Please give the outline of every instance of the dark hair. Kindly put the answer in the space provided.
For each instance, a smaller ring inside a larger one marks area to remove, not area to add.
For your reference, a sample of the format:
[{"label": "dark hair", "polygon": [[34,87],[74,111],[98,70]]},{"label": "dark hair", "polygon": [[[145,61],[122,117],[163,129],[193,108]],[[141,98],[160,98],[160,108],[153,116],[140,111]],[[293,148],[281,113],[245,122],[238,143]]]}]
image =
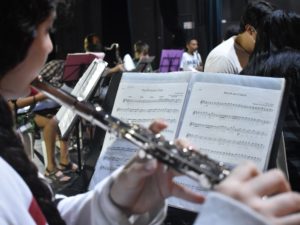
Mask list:
[{"label": "dark hair", "polygon": [[198,42],[197,38],[193,37],[191,37],[186,40],[186,45],[189,45],[192,40],[196,40]]},{"label": "dark hair", "polygon": [[1,60],[0,65],[0,76],[2,76],[18,64],[23,61],[32,42],[36,34],[36,29],[39,24],[45,20],[49,16],[51,11],[54,10],[56,4],[54,0],[10,0],[8,1],[3,1],[0,10],[0,26],[3,34],[0,37],[0,56]]},{"label": "dark hair", "polygon": [[134,49],[136,52],[142,54],[140,53],[148,54],[149,52],[149,45],[146,43],[140,40],[138,41],[134,44]]},{"label": "dark hair", "polygon": [[253,1],[248,3],[247,7],[246,7],[242,16],[240,20],[240,33],[241,33],[245,31],[245,26],[248,24],[252,26],[257,30],[259,30],[260,26],[261,26],[266,16],[268,16],[273,11],[274,7],[269,3],[265,1],[261,0],[256,0],[258,1]]},{"label": "dark hair", "polygon": [[[293,115],[292,117],[297,120],[300,126],[300,53],[298,50],[290,49],[285,49],[276,52],[269,56],[265,55],[261,55],[259,62],[255,65],[252,64],[247,67],[247,69],[244,69],[241,74],[250,75],[254,75],[272,77],[280,77],[288,79],[291,87],[289,93],[289,103],[288,107],[289,111],[289,116]],[[299,125],[293,124],[293,128]],[[297,133],[299,136],[299,131]]]},{"label": "dark hair", "polygon": [[224,41],[235,35],[239,34],[239,26],[237,25],[230,25],[230,27],[229,25],[225,31],[223,39]]},{"label": "dark hair", "polygon": [[[3,1],[0,11],[0,26],[4,35],[0,35],[0,55],[1,59],[0,70],[0,76],[4,75],[10,70],[23,61],[35,37],[37,28],[42,22],[44,22],[55,9],[56,4],[55,0],[11,0],[7,1]],[[20,139],[15,133],[13,119],[10,109],[4,99],[0,95],[0,156],[11,165],[14,169],[23,179],[28,186],[39,205],[49,224],[65,224],[52,200],[52,193],[48,186],[43,180],[38,177],[38,171],[35,165],[29,159],[24,150],[23,145]]]},{"label": "dark hair", "polygon": [[260,56],[260,59],[257,64],[253,67],[253,64],[250,65],[247,70],[243,71],[243,74],[251,75],[255,75],[275,77],[284,77],[288,81],[287,86],[289,87],[288,104],[286,108],[285,119],[283,126],[285,145],[286,150],[288,154],[288,166],[291,173],[290,182],[293,190],[299,190],[299,181],[300,177],[298,172],[293,163],[295,160],[299,160],[300,129],[300,51],[293,49],[286,49],[282,50],[278,50],[277,52],[273,52],[270,56]]},{"label": "dark hair", "polygon": [[300,50],[300,42],[299,44],[300,36],[300,16],[295,13],[286,13],[281,10],[277,10],[270,14],[264,23],[261,30],[257,36],[255,48],[251,56],[248,64],[245,69],[252,67],[259,66],[261,60],[268,57],[275,52],[289,49],[293,49]]},{"label": "dark hair", "polygon": [[[102,51],[102,44],[101,44],[99,35],[96,34],[96,33],[93,33],[89,34],[85,37],[84,42],[84,50],[87,51],[94,52],[98,52]],[[96,40],[93,38],[96,38],[100,41],[98,42],[93,41]]]},{"label": "dark hair", "polygon": [[269,33],[265,39],[270,38],[270,51],[274,51],[286,48],[296,49],[300,50],[300,42],[299,44],[300,36],[300,16],[295,13],[286,13],[282,10],[274,11],[265,25],[265,30]]},{"label": "dark hair", "polygon": [[267,18],[264,24],[260,33],[258,34],[257,39],[256,48],[254,52],[257,55],[266,54],[270,55],[272,51],[273,52],[287,48],[300,49],[299,38],[300,40],[300,16],[295,13],[286,13],[282,10],[276,10]]},{"label": "dark hair", "polygon": [[240,73],[246,75],[253,75],[273,77],[283,77],[287,78],[292,77],[296,77],[300,80],[300,51],[293,49],[283,49],[275,52],[271,55],[263,54],[265,55],[260,55],[257,61],[260,62],[254,66],[250,64]]}]

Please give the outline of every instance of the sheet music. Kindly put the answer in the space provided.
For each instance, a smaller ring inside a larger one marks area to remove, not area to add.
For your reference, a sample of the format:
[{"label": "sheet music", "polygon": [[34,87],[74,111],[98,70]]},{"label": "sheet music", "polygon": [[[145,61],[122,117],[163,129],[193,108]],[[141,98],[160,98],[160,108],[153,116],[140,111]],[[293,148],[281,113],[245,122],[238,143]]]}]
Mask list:
[{"label": "sheet music", "polygon": [[[71,93],[72,95],[77,97],[81,99],[82,100],[87,100],[90,96],[92,92],[97,84],[106,66],[106,62],[103,61],[99,59],[95,59],[90,65],[88,68],[79,80],[74,88]],[[65,136],[71,125],[75,119],[76,117],[76,113],[64,106],[62,106],[57,113],[56,116],[59,122],[59,128],[62,136]]]},{"label": "sheet music", "polygon": [[[119,118],[148,126],[153,119],[164,118],[170,126],[163,134],[167,139],[172,140],[177,137],[188,139],[190,143],[213,158],[234,165],[245,160],[253,160],[262,170],[267,166],[278,118],[284,87],[284,79],[241,76],[224,74],[196,73],[182,72],[184,73],[150,74],[134,74],[125,74],[120,85],[112,114]],[[122,140],[115,140],[112,136],[107,135],[90,184],[91,189],[118,167],[126,164],[136,151],[136,147]],[[169,205],[193,211],[199,211],[200,206],[173,197],[167,200]],[[197,191],[202,191],[201,187],[194,181],[186,177],[178,177],[175,181]],[[175,80],[168,80],[171,76]]]},{"label": "sheet music", "polygon": [[280,108],[280,101],[282,94],[281,90],[266,89],[243,86],[196,82],[193,87],[182,125],[181,131],[179,137],[187,138],[194,146],[198,146],[202,152],[206,153],[212,158],[229,164],[234,165],[246,160],[251,160],[262,170],[267,167],[268,157],[272,146],[274,133],[276,128],[274,123],[277,119]]},{"label": "sheet music", "polygon": [[[133,73],[128,73],[123,75],[114,105],[112,115],[113,115],[123,120],[147,126],[156,119],[161,119],[167,122],[168,128],[161,133],[166,137],[172,141],[175,137],[176,131],[187,90],[188,82],[190,78],[190,74],[185,74],[170,76],[163,74],[149,74],[149,75]],[[101,154],[98,160],[93,177],[90,184],[90,188],[107,176],[121,165],[126,164],[130,158],[134,155],[137,149],[136,147],[124,140],[116,140],[112,134],[106,134],[105,140],[103,145]]]},{"label": "sheet music", "polygon": [[[232,81],[229,76],[233,75],[220,75],[227,76],[228,84],[224,84],[224,79],[222,76],[220,81],[217,76],[215,81],[223,83],[223,84],[213,83],[211,79],[207,83],[199,77],[200,82],[194,82],[189,100],[185,111],[181,129],[180,128],[179,138],[185,138],[194,146],[207,155],[212,158],[226,163],[233,166],[247,160],[253,161],[261,170],[266,169],[277,123],[274,124],[279,114],[282,91],[281,80],[265,80],[263,79],[255,81],[254,77],[246,83],[245,82],[236,80],[235,74]],[[201,210],[201,206],[173,197],[169,199],[169,204],[173,206],[193,211],[197,211]],[[201,187],[192,180],[186,177],[175,178],[177,182],[186,186],[195,191],[200,191],[205,194]],[[256,83],[258,88],[252,86]],[[252,87],[243,86],[248,84]]]}]

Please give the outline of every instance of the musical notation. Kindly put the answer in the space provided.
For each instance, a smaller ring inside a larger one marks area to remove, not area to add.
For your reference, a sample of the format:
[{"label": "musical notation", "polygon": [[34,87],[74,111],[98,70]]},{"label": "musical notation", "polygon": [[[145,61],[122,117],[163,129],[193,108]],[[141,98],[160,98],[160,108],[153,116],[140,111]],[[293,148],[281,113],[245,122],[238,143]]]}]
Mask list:
[{"label": "musical notation", "polygon": [[221,145],[236,145],[244,147],[252,148],[257,149],[264,149],[264,144],[257,143],[255,142],[240,140],[232,140],[223,138],[209,137],[195,134],[187,133],[186,136],[186,138],[191,139],[195,139],[207,141],[216,142]]},{"label": "musical notation", "polygon": [[168,129],[165,129],[161,132],[164,134],[169,133],[170,134],[174,134],[175,131],[172,130],[167,128]]},{"label": "musical notation", "polygon": [[199,128],[215,129],[216,130],[228,132],[233,132],[240,133],[248,135],[266,136],[267,134],[266,132],[260,131],[253,129],[240,128],[235,126],[230,126],[230,127],[222,125],[215,125],[199,123],[193,122],[191,122],[189,123],[190,127]]},{"label": "musical notation", "polygon": [[211,101],[201,100],[200,103],[200,105],[211,105],[223,107],[241,108],[244,109],[256,111],[269,112],[273,112],[273,108],[266,107],[260,106],[246,105],[242,104],[238,104],[229,102]]},{"label": "musical notation", "polygon": [[192,114],[195,116],[199,116],[213,118],[226,119],[242,121],[254,123],[264,124],[270,124],[270,121],[256,118],[243,116],[232,115],[220,114],[215,113],[211,112],[200,111],[194,110]]},{"label": "musical notation", "polygon": [[123,160],[123,158],[119,156],[120,157],[114,156],[104,156],[104,160],[106,160],[114,162],[118,162],[122,160]]},{"label": "musical notation", "polygon": [[101,165],[100,164],[99,169],[103,171],[108,171],[112,170],[112,167],[111,166],[107,166]]},{"label": "musical notation", "polygon": [[235,153],[219,151],[209,149],[201,148],[200,151],[209,154],[220,155],[218,156],[225,157],[238,158],[246,160],[249,160],[257,162],[261,162],[262,159],[258,157],[249,155],[247,154],[239,153]]},{"label": "musical notation", "polygon": [[132,99],[124,98],[123,101],[123,103],[148,103],[146,104],[153,103],[170,103],[170,104],[174,103],[179,104],[177,103],[182,103],[182,99],[173,99],[169,98],[153,99]]},{"label": "musical notation", "polygon": [[[129,122],[130,123],[145,124],[149,124],[155,120],[152,118],[140,118],[142,119],[134,118],[120,118],[125,121],[125,120]],[[172,124],[177,123],[177,120],[175,119],[170,119],[164,118],[164,121],[168,124]]]},{"label": "musical notation", "polygon": [[134,108],[117,108],[116,111],[118,112],[122,112],[139,113],[177,113],[180,111],[177,109],[172,109],[166,108],[158,109],[160,108],[150,109]]},{"label": "musical notation", "polygon": [[136,152],[137,148],[133,148],[127,147],[123,146],[125,147],[117,146],[112,146],[109,148],[111,151],[122,152],[130,152],[128,153]]}]

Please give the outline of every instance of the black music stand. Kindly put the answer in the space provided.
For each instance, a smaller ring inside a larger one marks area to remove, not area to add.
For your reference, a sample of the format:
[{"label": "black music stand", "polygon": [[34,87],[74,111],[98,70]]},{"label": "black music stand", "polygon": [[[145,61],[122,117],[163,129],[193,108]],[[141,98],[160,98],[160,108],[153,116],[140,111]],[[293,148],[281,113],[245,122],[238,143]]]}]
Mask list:
[{"label": "black music stand", "polygon": [[[94,90],[98,85],[102,74],[107,64],[101,60],[95,59],[94,60],[79,80],[74,88],[71,93],[72,95],[80,98],[84,101],[88,101],[92,94]],[[69,109],[64,106],[62,106],[56,115],[59,121],[59,127],[61,132],[62,138],[66,139],[75,125],[76,129],[77,149],[78,153],[78,165],[80,170],[82,169],[81,156],[81,147],[80,134],[81,132],[80,121],[76,113]]]},{"label": "black music stand", "polygon": [[132,71],[135,72],[146,72],[147,68],[152,65],[150,64],[154,61],[155,57],[156,56],[148,56],[150,57],[145,57],[141,58],[139,62],[137,63],[136,68]]}]

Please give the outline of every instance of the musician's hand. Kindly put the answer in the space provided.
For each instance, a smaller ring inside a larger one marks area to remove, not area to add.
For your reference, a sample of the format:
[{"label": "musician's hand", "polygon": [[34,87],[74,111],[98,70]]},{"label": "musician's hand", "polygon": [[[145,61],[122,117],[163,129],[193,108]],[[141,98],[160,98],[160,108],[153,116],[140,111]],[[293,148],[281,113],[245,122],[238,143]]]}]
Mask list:
[{"label": "musician's hand", "polygon": [[123,72],[125,71],[124,64],[119,64],[113,67],[114,68],[109,68],[105,70],[105,76],[111,77],[112,75],[116,73]]},{"label": "musician's hand", "polygon": [[203,72],[204,70],[203,64],[199,65],[196,67],[197,72],[198,71],[199,71]]},{"label": "musician's hand", "polygon": [[[154,159],[146,161],[141,161],[136,157],[133,162],[126,166],[115,180],[111,188],[111,197],[112,201],[128,214],[144,213],[158,206],[163,203],[164,199],[170,196],[175,196],[192,202],[201,203],[204,201],[204,197],[197,194],[180,185],[174,183],[172,180],[176,173],[170,169],[166,171],[163,165]],[[157,133],[167,127],[163,122],[155,122],[149,127],[153,132]]]},{"label": "musician's hand", "polygon": [[243,203],[264,216],[273,224],[280,225],[285,225],[300,224],[300,194],[291,192],[289,184],[280,170],[271,170],[263,174],[259,172],[255,166],[251,163],[247,163],[238,167],[232,172],[230,176],[217,186],[215,187],[216,191],[220,192],[233,198]]}]

